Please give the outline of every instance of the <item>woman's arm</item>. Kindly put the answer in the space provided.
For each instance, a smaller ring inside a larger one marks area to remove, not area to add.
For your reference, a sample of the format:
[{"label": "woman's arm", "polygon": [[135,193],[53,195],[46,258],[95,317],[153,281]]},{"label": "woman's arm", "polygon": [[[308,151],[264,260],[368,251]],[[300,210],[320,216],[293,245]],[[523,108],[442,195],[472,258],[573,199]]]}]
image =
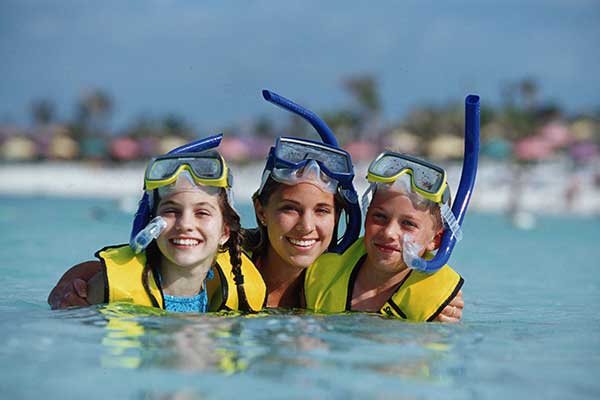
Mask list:
[{"label": "woman's arm", "polygon": [[442,322],[456,323],[461,321],[462,315],[462,311],[464,307],[464,302],[462,296],[462,290],[460,290],[456,296],[452,300],[442,311],[435,319],[435,321]]},{"label": "woman's arm", "polygon": [[87,306],[91,304],[87,301],[88,293],[88,281],[103,269],[100,261],[87,261],[76,265],[67,271],[60,279],[50,293],[47,301],[53,310],[75,306]]},{"label": "woman's arm", "polygon": [[87,300],[89,304],[101,304],[106,302],[105,295],[104,287],[105,277],[105,271],[101,270],[88,281]]}]

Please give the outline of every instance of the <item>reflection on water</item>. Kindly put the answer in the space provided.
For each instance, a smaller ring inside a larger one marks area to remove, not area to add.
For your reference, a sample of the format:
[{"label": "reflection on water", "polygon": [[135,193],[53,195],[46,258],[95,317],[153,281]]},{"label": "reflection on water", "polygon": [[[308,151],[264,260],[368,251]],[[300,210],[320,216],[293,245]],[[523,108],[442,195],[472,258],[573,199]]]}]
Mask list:
[{"label": "reflection on water", "polygon": [[[116,207],[109,201],[98,202],[50,199],[0,199],[1,247],[3,295],[0,299],[0,392],[3,398],[84,398],[88,400],[115,398],[150,399],[243,398],[412,398],[517,398],[600,398],[600,384],[595,376],[600,368],[600,320],[598,309],[600,282],[595,253],[600,232],[598,220],[540,216],[535,230],[516,230],[503,216],[469,215],[465,231],[469,233],[454,252],[452,261],[465,278],[465,319],[460,325],[409,324],[376,316],[359,314],[328,316],[271,311],[257,315],[180,315],[122,304],[51,312],[45,301],[51,286],[73,261],[88,259],[100,246],[127,241],[131,217],[112,211],[100,223],[88,212],[92,203],[111,211]],[[250,204],[245,213],[253,217]]]},{"label": "reflection on water", "polygon": [[244,316],[233,314],[208,315],[204,314],[166,314],[159,310],[121,303],[104,306],[98,309],[103,321],[104,336],[101,340],[104,350],[99,360],[103,368],[152,368],[193,372],[210,372],[224,375],[250,373],[269,379],[278,380],[302,370],[311,372],[341,370],[352,371],[355,376],[370,373],[382,377],[387,376],[417,381],[447,382],[450,378],[438,366],[452,354],[451,334],[455,329],[447,329],[438,324],[406,324],[371,315],[325,316],[297,315],[281,315],[276,312]]}]

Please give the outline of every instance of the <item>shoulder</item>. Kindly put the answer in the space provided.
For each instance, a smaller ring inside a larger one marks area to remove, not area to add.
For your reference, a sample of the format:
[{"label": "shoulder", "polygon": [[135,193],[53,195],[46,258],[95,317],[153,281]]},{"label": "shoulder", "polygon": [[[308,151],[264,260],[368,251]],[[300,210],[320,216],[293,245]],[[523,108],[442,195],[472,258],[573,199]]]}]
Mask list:
[{"label": "shoulder", "polygon": [[307,274],[307,278],[313,277],[316,275],[320,276],[325,275],[336,275],[339,271],[352,268],[365,253],[364,242],[363,238],[359,238],[344,252],[340,254],[332,253],[325,253],[319,257],[317,259],[308,269]]}]

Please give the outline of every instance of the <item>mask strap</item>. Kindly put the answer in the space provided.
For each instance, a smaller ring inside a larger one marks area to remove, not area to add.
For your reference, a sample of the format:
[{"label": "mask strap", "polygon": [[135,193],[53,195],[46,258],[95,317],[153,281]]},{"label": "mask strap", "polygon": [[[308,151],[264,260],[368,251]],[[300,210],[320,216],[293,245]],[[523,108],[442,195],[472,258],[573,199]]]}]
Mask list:
[{"label": "mask strap", "polygon": [[366,217],[367,212],[371,201],[375,191],[376,185],[376,183],[371,182],[366,190],[362,196],[361,201],[361,209],[362,215]]},{"label": "mask strap", "polygon": [[263,172],[260,186],[257,192],[259,195],[263,193],[262,192],[270,175],[270,170],[266,169]]}]

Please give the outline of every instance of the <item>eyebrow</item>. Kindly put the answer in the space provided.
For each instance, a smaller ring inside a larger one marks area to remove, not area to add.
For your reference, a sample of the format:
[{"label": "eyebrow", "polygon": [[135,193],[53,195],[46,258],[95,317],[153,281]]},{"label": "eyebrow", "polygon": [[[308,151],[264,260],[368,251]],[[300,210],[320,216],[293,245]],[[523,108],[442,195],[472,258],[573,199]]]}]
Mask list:
[{"label": "eyebrow", "polygon": [[[296,205],[300,205],[302,203],[301,202],[294,199],[288,198],[284,198],[280,199],[281,204],[282,203],[288,202],[286,203],[292,203]],[[335,207],[335,205],[333,204],[328,203],[324,202],[319,202],[321,203],[318,203],[314,206],[323,207]]]},{"label": "eyebrow", "polygon": [[[159,205],[159,209],[160,207],[169,206],[175,206],[184,207],[181,203],[170,200],[168,200],[163,202]],[[200,207],[205,206],[209,207],[213,209],[217,209],[218,208],[208,202],[200,202],[192,204],[192,207]]]}]

